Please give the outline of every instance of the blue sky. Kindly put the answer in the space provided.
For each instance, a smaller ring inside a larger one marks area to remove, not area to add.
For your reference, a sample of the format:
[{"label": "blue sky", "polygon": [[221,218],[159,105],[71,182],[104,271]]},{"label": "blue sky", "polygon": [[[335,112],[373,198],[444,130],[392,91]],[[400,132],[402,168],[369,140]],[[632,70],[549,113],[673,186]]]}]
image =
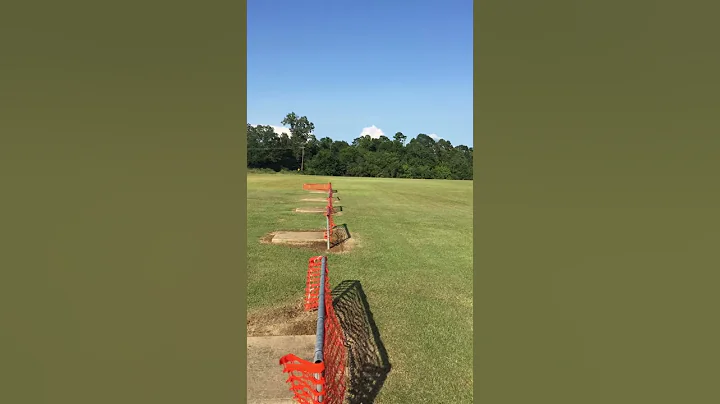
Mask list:
[{"label": "blue sky", "polygon": [[290,111],[307,116],[315,125],[315,136],[351,141],[369,127],[379,128],[388,138],[400,131],[410,138],[420,133],[433,134],[448,140],[454,145],[463,144],[472,147],[472,54],[472,0],[384,0],[248,0],[248,123],[281,126],[280,121]]}]

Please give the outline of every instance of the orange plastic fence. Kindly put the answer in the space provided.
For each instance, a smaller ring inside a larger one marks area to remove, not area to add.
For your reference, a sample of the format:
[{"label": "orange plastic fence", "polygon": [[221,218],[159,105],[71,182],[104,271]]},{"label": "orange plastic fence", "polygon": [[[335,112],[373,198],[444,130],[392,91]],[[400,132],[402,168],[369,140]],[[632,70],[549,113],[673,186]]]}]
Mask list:
[{"label": "orange plastic fence", "polygon": [[332,188],[331,183],[311,183],[307,184],[303,184],[303,190],[332,190]]},{"label": "orange plastic fence", "polygon": [[[325,335],[323,349],[324,362],[317,364],[300,358],[292,354],[286,355],[280,359],[280,363],[283,367],[283,372],[289,374],[287,381],[296,401],[303,404],[325,403],[330,404],[341,404],[344,400],[346,389],[346,372],[347,350],[343,331],[333,307],[328,275],[328,267],[326,262],[325,275],[325,282],[322,286],[325,290]],[[318,305],[320,282],[320,273],[322,269],[322,256],[316,256],[309,260],[306,286],[305,305],[305,310],[317,309]]]},{"label": "orange plastic fence", "polygon": [[344,400],[346,389],[346,368],[348,355],[345,343],[345,337],[338,318],[334,310],[330,288],[326,277],[325,307],[326,311],[325,329],[324,358],[325,369],[324,372],[324,380],[327,400],[322,401],[326,403],[341,404]]},{"label": "orange plastic fence", "polygon": [[316,364],[302,359],[292,354],[284,355],[280,360],[280,363],[283,367],[283,372],[288,374],[287,384],[289,383],[295,399],[298,403],[307,404],[312,404],[328,401],[321,399],[326,393],[325,389],[326,383],[322,375],[325,369],[324,363]]},{"label": "orange plastic fence", "polygon": [[316,256],[309,259],[305,291],[304,309],[307,311],[318,309],[318,304],[320,288],[320,282],[322,266],[322,256]]}]

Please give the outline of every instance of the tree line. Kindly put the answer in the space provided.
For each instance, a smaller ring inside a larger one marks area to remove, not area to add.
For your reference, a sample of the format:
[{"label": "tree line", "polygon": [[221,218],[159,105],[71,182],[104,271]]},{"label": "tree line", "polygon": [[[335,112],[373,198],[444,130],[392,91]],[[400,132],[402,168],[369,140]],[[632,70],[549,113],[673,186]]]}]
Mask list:
[{"label": "tree line", "polygon": [[374,138],[367,136],[358,137],[350,143],[334,140],[328,137],[317,139],[312,133],[315,127],[305,115],[301,117],[292,112],[283,119],[282,124],[290,129],[291,136],[276,133],[272,126],[254,125],[247,124],[247,154],[248,168],[297,171],[302,168],[303,174],[333,176],[473,180],[473,148],[462,145],[454,146],[447,140],[441,139],[437,141],[425,134],[420,134],[409,140],[403,133],[397,132],[391,140],[385,136]]}]

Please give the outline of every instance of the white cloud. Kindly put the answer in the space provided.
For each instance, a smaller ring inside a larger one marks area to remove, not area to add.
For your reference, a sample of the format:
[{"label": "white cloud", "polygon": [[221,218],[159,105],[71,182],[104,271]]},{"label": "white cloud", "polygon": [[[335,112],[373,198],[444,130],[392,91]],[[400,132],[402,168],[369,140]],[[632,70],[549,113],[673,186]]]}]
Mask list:
[{"label": "white cloud", "polygon": [[382,136],[384,136],[384,132],[379,128],[378,128],[374,125],[372,125],[372,126],[364,128],[363,129],[360,135],[360,137],[367,136],[365,135],[372,137],[370,138],[376,139]]},{"label": "white cloud", "polygon": [[270,126],[278,135],[285,134],[289,137],[293,136],[288,128],[280,126],[272,125],[256,124],[251,126]]},{"label": "white cloud", "polygon": [[286,134],[288,137],[292,137],[292,133],[291,133],[289,128],[283,127],[282,126],[268,125],[272,127],[274,131],[280,135],[282,134]]},{"label": "white cloud", "polygon": [[442,139],[442,138],[438,136],[439,135],[432,133],[434,134],[429,134],[428,136],[432,138],[437,141],[437,140]]}]

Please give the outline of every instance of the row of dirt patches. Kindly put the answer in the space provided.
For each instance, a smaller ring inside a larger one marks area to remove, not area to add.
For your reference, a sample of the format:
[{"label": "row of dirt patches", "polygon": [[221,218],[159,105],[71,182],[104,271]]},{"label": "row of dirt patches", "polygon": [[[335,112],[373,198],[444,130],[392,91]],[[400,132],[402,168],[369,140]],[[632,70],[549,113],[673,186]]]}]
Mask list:
[{"label": "row of dirt patches", "polygon": [[247,336],[251,337],[266,336],[313,335],[316,333],[317,313],[312,311],[304,311],[303,300],[297,300],[283,305],[256,311],[248,314],[247,321]]},{"label": "row of dirt patches", "polygon": [[[390,362],[368,304],[365,294],[359,281],[343,281],[332,290],[332,303],[345,339],[345,348],[347,353],[345,403],[356,404],[374,402],[390,371]],[[273,355],[283,349],[309,359],[313,341],[307,337],[315,336],[318,318],[317,310],[304,311],[304,301],[299,297],[283,305],[257,310],[248,314],[247,323],[247,336],[262,341],[265,345],[286,344],[274,347]],[[324,229],[278,230],[264,235],[259,241],[264,244],[282,244],[291,248],[301,248],[315,255],[329,256],[335,254],[348,253],[359,246],[357,235],[350,232],[346,223],[333,226],[329,242],[323,239]],[[343,208],[339,206],[332,206],[332,217],[342,214]],[[292,339],[292,343],[297,344],[303,337],[307,344],[294,346],[284,339]],[[269,361],[263,356],[262,361]]]},{"label": "row of dirt patches", "polygon": [[[300,248],[317,253],[347,253],[353,250],[357,244],[351,237],[347,224],[335,225],[332,219],[335,216],[342,215],[343,207],[340,205],[333,206],[331,201],[326,207],[302,208],[297,208],[293,210],[296,212],[309,213],[321,213],[326,212],[326,208],[330,208],[332,212],[330,219],[330,224],[334,226],[330,233],[330,240],[325,240],[323,236],[325,229],[310,230],[306,229],[300,230],[278,230],[269,233],[260,238],[260,242],[264,244],[282,244],[289,247]],[[311,187],[319,184],[304,184],[303,188],[311,192],[326,193],[327,191],[315,189]],[[330,198],[317,198],[321,200],[340,199],[336,197]],[[338,190],[332,190],[333,195]],[[305,200],[312,200],[307,198]]]}]

